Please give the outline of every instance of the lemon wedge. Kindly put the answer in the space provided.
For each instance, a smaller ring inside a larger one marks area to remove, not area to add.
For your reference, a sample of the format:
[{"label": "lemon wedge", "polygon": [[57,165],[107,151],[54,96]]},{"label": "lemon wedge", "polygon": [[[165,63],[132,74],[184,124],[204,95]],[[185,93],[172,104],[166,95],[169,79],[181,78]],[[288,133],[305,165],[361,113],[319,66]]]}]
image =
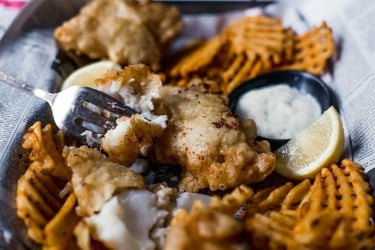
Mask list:
[{"label": "lemon wedge", "polygon": [[101,76],[107,71],[110,69],[116,69],[120,70],[121,68],[120,66],[110,61],[100,61],[85,66],[80,68],[76,70],[66,78],[67,79],[63,82],[62,89],[68,88],[68,87],[77,85],[95,88],[95,79],[99,78]]},{"label": "lemon wedge", "polygon": [[301,180],[307,178],[313,178],[322,167],[327,166],[331,163],[336,163],[342,155],[344,150],[344,132],[342,122],[340,116],[334,107],[332,106],[324,112],[315,122],[298,134],[287,143],[275,151],[276,159],[276,172],[288,178],[296,180]]}]

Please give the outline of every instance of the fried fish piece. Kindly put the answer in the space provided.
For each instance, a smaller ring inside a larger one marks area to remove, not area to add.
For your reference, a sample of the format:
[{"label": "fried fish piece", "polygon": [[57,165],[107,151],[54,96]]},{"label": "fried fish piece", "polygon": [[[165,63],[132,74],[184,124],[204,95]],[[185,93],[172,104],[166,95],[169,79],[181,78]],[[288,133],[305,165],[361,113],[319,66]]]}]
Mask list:
[{"label": "fried fish piece", "polygon": [[275,158],[267,141],[256,141],[256,128],[254,122],[250,120],[239,121],[229,110],[222,96],[210,94],[204,94],[195,90],[183,89],[176,87],[166,86],[161,89],[161,98],[168,117],[168,124],[161,137],[157,138],[155,145],[155,156],[158,161],[169,164],[180,164],[183,168],[182,179],[179,185],[180,190],[197,191],[207,187],[212,190],[222,190],[237,186],[241,184],[261,181],[273,171],[275,163]]},{"label": "fried fish piece", "polygon": [[151,72],[150,68],[142,63],[125,67],[122,71],[109,71],[99,78],[95,80],[96,88],[117,99],[133,109],[139,113],[146,113],[148,119],[157,118],[152,116],[153,112],[157,112],[158,99],[160,99],[160,89],[162,85],[161,76],[158,74]]},{"label": "fried fish piece", "polygon": [[64,155],[66,159],[66,163],[73,173],[71,181],[74,193],[76,194],[78,204],[77,213],[80,216],[90,216],[99,211],[104,204],[116,193],[126,189],[139,188],[144,188],[145,185],[143,177],[126,167],[110,161],[102,154],[98,150],[89,148],[86,146],[82,146],[79,148],[65,149]]},{"label": "fried fish piece", "polygon": [[159,45],[163,54],[166,50],[171,41],[179,34],[182,29],[184,25],[180,15],[179,9],[175,6],[167,5],[151,1],[147,0],[142,2],[139,9],[140,16],[144,23],[150,30]]},{"label": "fried fish piece", "polygon": [[153,73],[144,65],[132,65],[127,67],[122,71],[112,71],[108,72],[100,78],[96,80],[97,88],[102,91],[118,99],[139,113],[128,117],[122,117],[117,120],[117,126],[113,129],[108,131],[102,139],[102,148],[108,154],[110,159],[116,162],[130,167],[135,161],[140,154],[147,155],[149,149],[153,144],[154,138],[160,136],[166,126],[167,116],[159,112],[158,105],[160,97],[159,91],[162,85],[159,75]]},{"label": "fried fish piece", "polygon": [[55,30],[55,37],[61,47],[67,51],[72,51],[78,55],[83,54],[93,59],[108,58],[114,62],[123,65],[128,64],[145,63],[152,67],[153,70],[158,70],[160,66],[161,51],[180,31],[182,27],[182,22],[178,10],[174,7],[169,7],[159,3],[142,3],[132,0],[94,0],[83,7],[78,15],[67,21]]},{"label": "fried fish piece", "polygon": [[164,130],[161,126],[151,123],[139,114],[137,114],[130,117],[122,117],[118,119],[116,127],[106,133],[102,140],[102,148],[109,156],[111,160],[129,167],[136,161],[139,155],[148,155],[148,149],[153,145],[153,138],[160,136]]}]

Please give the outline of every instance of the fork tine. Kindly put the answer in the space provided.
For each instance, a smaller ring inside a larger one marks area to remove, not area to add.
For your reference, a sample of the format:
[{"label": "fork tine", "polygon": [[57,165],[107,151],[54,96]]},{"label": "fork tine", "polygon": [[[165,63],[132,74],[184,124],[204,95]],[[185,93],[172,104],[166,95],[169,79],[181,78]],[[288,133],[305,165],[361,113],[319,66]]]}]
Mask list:
[{"label": "fork tine", "polygon": [[129,116],[135,114],[136,112],[110,96],[100,91],[86,87],[78,86],[73,86],[58,93],[54,99],[52,105],[51,105],[56,125],[71,137],[90,146],[92,146],[100,148],[100,139],[106,132],[106,131],[115,127],[117,118],[121,116]]},{"label": "fork tine", "polygon": [[[107,95],[103,95],[103,92],[101,92],[95,89],[86,88],[86,91],[82,92],[83,96],[84,99],[89,102],[97,106],[105,109],[113,113],[117,114],[121,116],[130,116],[136,113],[134,110],[129,107],[126,106],[122,103],[116,99],[112,97]],[[98,98],[99,95],[102,98]]]},{"label": "fork tine", "polygon": [[110,119],[104,117],[97,113],[92,111],[89,109],[78,109],[77,115],[84,121],[95,125],[103,128],[106,130],[111,129],[115,127],[115,122],[110,120]]},{"label": "fork tine", "polygon": [[67,126],[71,129],[69,130],[65,130],[64,133],[73,139],[74,139],[82,143],[93,147],[100,148],[101,145],[100,140],[100,134],[98,134],[92,131],[88,130],[80,124],[75,120],[71,120],[69,125]]}]

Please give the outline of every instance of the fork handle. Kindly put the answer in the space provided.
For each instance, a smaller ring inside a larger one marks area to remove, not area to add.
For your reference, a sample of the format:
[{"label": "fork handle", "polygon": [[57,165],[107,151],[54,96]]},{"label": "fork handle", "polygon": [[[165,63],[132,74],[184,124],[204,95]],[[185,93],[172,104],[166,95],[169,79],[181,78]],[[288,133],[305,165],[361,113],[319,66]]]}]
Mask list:
[{"label": "fork handle", "polygon": [[38,88],[36,88],[30,85],[20,81],[0,70],[0,80],[1,80],[8,84],[8,85],[16,87],[25,91],[31,93],[35,96],[47,101],[51,106],[55,98],[56,94],[50,93],[45,91]]}]

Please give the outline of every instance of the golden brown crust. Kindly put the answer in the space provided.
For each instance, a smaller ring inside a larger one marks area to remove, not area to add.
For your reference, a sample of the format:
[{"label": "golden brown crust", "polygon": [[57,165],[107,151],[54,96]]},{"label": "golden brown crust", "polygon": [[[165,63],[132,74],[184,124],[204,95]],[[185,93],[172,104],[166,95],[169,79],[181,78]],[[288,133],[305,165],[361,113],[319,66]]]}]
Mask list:
[{"label": "golden brown crust", "polygon": [[83,7],[78,15],[65,22],[55,30],[55,37],[59,44],[64,50],[86,55],[91,59],[108,58],[114,62],[123,65],[142,63],[148,64],[154,71],[159,69],[162,52],[173,38],[179,33],[182,28],[182,23],[179,12],[175,7],[169,7],[160,3],[144,3],[142,4],[132,0],[94,0]]},{"label": "golden brown crust", "polygon": [[73,174],[71,181],[73,190],[76,195],[78,201],[77,212],[78,216],[90,216],[99,211],[101,208],[115,193],[125,189],[136,188],[144,188],[145,184],[142,176],[127,168],[106,159],[105,156],[95,149],[91,149],[85,146],[64,151],[67,166],[72,169]]},{"label": "golden brown crust", "polygon": [[118,99],[138,113],[128,117],[122,117],[118,119],[116,127],[106,132],[101,141],[101,145],[103,149],[108,155],[111,160],[129,167],[133,164],[140,155],[147,155],[149,149],[152,147],[154,138],[159,137],[163,132],[165,125],[166,116],[163,116],[163,111],[159,108],[160,90],[162,83],[159,75],[151,72],[147,66],[142,64],[127,66],[121,71],[109,71],[100,78],[96,79],[96,84],[98,89]]}]

